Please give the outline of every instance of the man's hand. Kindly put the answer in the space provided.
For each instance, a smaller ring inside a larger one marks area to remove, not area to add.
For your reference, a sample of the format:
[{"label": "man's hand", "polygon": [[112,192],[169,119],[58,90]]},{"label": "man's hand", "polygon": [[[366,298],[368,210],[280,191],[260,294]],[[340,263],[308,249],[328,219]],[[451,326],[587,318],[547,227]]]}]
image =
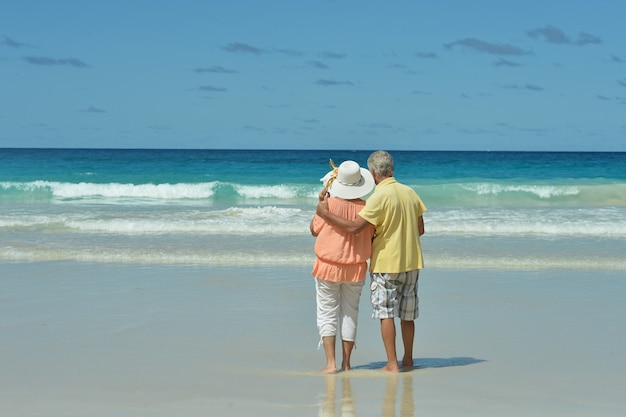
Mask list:
[{"label": "man's hand", "polygon": [[319,201],[323,201],[325,198],[329,196],[329,193],[327,188],[325,186],[321,191],[318,196],[319,200]]},{"label": "man's hand", "polygon": [[328,200],[329,194],[326,188],[325,188],[320,192],[319,197],[319,202],[316,209],[316,214],[321,217],[325,219],[327,219],[327,215],[329,212]]}]

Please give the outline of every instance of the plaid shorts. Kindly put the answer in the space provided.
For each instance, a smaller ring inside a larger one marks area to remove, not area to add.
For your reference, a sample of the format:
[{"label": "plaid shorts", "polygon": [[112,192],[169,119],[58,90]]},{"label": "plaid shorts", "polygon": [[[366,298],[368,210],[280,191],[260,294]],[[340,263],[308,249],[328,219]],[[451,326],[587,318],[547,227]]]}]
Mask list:
[{"label": "plaid shorts", "polygon": [[418,282],[419,269],[400,273],[371,273],[371,301],[373,309],[372,318],[377,319],[384,319],[397,317],[403,320],[415,320],[419,314]]}]

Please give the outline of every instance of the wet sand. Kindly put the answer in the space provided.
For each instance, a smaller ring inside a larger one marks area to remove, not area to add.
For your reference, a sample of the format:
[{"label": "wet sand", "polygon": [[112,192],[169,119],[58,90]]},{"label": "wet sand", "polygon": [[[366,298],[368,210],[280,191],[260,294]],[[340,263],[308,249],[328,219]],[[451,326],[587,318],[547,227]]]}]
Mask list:
[{"label": "wet sand", "polygon": [[352,357],[353,371],[327,376],[316,373],[325,364],[315,327],[314,287],[309,267],[261,267],[151,266],[65,262],[42,263],[0,263],[0,415],[13,416],[305,416],[560,416],[626,416],[626,363],[622,356],[625,350],[626,280],[622,271],[548,270],[530,271],[425,269],[420,278],[420,318],[416,321],[415,370],[393,375],[378,371],[385,359],[377,321],[371,319],[367,285],[362,295],[357,348]]}]

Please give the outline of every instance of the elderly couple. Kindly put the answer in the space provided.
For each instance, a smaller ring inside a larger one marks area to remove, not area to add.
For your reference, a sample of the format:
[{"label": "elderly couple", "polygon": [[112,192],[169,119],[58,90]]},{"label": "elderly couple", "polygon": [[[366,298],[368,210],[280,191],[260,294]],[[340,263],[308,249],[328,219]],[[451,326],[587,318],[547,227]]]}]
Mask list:
[{"label": "elderly couple", "polygon": [[[395,181],[393,157],[387,151],[375,151],[367,160],[369,171],[360,167],[355,161],[346,161],[322,178],[325,186],[320,195],[320,201],[310,227],[312,235],[316,237],[315,248],[316,260],[312,273],[315,278],[317,305],[317,324],[326,357],[323,373],[337,373],[335,357],[336,336],[340,331],[342,343],[342,371],[350,370],[350,356],[355,343],[359,301],[367,270],[367,260],[370,259],[372,318],[380,319],[382,339],[387,357],[387,363],[381,370],[398,373],[401,369],[413,369],[414,320],[418,317],[418,277],[423,265],[420,237],[424,232],[423,214],[427,208],[413,189]],[[399,318],[404,350],[401,365],[397,361],[395,317]],[[362,198],[370,193],[375,190],[365,202]]]}]

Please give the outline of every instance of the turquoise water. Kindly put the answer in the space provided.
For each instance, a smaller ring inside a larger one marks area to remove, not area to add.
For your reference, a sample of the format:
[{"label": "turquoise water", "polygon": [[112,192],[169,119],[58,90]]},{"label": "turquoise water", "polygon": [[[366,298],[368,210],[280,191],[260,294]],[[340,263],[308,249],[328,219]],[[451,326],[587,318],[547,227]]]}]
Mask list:
[{"label": "turquoise water", "polygon": [[[312,263],[312,243],[308,228],[321,184],[319,180],[328,170],[329,158],[338,163],[350,158],[365,166],[370,151],[152,150],[0,149],[0,261],[35,261],[65,259],[101,262],[221,264],[225,265],[272,264],[302,265]],[[543,268],[626,269],[626,153],[415,152],[394,152],[397,179],[413,187],[428,206],[424,242],[427,267],[532,269]]]}]

